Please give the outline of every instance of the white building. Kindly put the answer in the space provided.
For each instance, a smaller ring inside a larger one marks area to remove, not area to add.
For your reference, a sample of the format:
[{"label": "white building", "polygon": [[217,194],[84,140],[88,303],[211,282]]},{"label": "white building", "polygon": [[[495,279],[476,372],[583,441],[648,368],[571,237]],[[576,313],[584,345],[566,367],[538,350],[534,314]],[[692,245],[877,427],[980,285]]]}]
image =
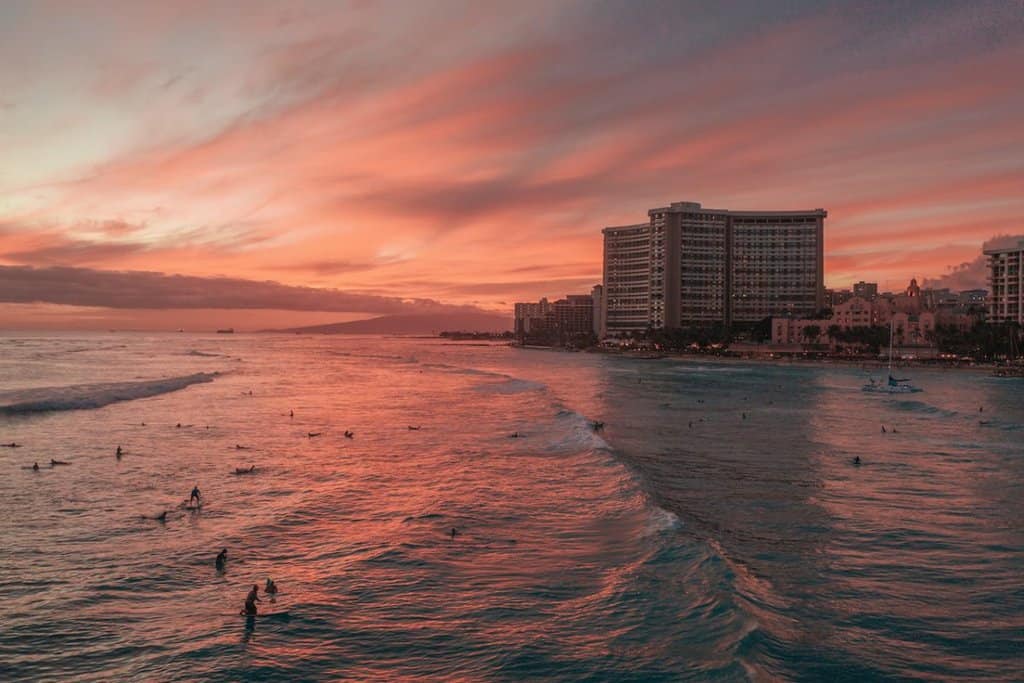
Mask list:
[{"label": "white building", "polygon": [[1013,321],[1024,325],[1024,239],[1014,247],[1009,247],[990,249],[983,251],[988,258],[990,291],[989,298],[989,320],[993,322]]}]

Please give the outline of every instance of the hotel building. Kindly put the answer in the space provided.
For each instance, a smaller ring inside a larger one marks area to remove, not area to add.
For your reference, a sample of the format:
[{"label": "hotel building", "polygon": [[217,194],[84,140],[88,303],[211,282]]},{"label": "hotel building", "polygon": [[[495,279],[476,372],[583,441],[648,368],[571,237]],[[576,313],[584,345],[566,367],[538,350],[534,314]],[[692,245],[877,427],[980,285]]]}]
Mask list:
[{"label": "hotel building", "polygon": [[988,259],[990,292],[989,297],[989,320],[993,322],[1014,321],[1024,325],[1024,239],[1014,247],[988,249],[983,252]]},{"label": "hotel building", "polygon": [[603,293],[601,320],[603,331],[599,336],[620,335],[644,331],[649,325],[649,300],[651,269],[651,225],[646,223],[608,228],[603,229],[604,240]]},{"label": "hotel building", "polygon": [[810,315],[824,307],[823,266],[823,227],[826,210],[771,212],[735,211],[703,208],[699,203],[678,202],[648,211],[649,223],[604,229],[605,322],[608,335],[641,331],[647,328],[670,328],[695,325],[754,323],[774,315]]}]

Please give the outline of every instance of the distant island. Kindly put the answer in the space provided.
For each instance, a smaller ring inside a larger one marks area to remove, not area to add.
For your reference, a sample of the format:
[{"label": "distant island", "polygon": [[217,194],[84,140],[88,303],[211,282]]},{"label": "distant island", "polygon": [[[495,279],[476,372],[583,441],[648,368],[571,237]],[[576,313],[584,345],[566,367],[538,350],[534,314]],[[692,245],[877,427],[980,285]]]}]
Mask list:
[{"label": "distant island", "polygon": [[511,319],[505,315],[482,312],[457,313],[390,315],[355,321],[281,329],[263,330],[263,332],[305,334],[372,334],[395,335],[428,335],[435,336],[444,331],[457,330],[483,333],[487,334],[507,332],[511,326]]}]

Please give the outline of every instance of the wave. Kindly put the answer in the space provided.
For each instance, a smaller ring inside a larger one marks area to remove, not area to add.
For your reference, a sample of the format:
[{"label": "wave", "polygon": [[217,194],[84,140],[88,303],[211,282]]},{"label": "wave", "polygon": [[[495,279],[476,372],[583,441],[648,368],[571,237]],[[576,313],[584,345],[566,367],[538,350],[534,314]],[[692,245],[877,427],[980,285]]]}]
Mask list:
[{"label": "wave", "polygon": [[481,393],[502,394],[515,394],[533,391],[543,390],[547,388],[545,384],[529,380],[507,377],[501,381],[476,385],[473,390]]},{"label": "wave", "polygon": [[0,414],[11,415],[44,412],[99,408],[113,403],[150,397],[183,389],[193,384],[211,382],[219,373],[211,372],[175,377],[140,381],[39,388],[12,392],[0,396]]}]

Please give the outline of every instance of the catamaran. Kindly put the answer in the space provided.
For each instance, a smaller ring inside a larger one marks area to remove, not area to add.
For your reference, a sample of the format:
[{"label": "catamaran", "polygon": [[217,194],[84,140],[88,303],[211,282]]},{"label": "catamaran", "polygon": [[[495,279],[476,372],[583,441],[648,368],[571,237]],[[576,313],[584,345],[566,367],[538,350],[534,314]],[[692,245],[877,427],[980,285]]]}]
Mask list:
[{"label": "catamaran", "polygon": [[908,378],[898,378],[893,375],[893,348],[895,333],[895,320],[892,319],[890,329],[890,343],[888,359],[888,376],[887,381],[883,382],[870,378],[868,383],[862,387],[863,391],[870,392],[895,394],[898,393],[914,393],[922,391],[921,389],[913,386]]}]

